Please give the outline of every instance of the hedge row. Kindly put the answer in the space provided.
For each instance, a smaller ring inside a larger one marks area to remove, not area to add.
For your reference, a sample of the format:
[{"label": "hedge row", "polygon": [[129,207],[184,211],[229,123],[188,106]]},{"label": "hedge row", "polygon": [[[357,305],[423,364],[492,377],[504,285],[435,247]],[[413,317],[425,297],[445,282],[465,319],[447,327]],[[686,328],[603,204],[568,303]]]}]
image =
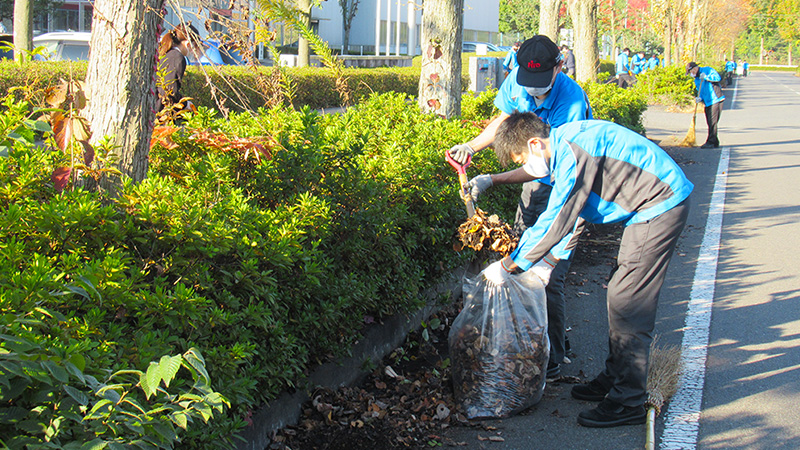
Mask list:
[{"label": "hedge row", "polygon": [[[254,110],[269,104],[269,100],[284,89],[273,76],[274,69],[269,67],[252,67],[230,66],[206,67],[190,66],[187,70],[181,94],[193,98],[196,105],[217,108],[215,96],[219,99],[225,98],[223,105],[233,111]],[[412,67],[402,68],[346,68],[343,72],[351,93],[350,104],[355,104],[373,94],[392,91],[412,96],[417,96],[419,80],[419,69]],[[1,61],[0,66],[0,95],[4,95],[11,87],[24,86],[40,92],[46,87],[55,85],[59,79],[85,79],[87,62],[49,62],[28,64],[22,67],[10,61]],[[296,106],[308,106],[315,109],[341,106],[342,100],[335,88],[335,80],[331,70],[323,68],[284,68],[285,72],[294,86],[292,104]],[[213,92],[210,85],[217,86]]]},{"label": "hedge row", "polygon": [[[86,355],[85,374],[102,380],[115,370],[146,370],[150,361],[196,348],[204,355],[213,387],[232,403],[229,412],[205,426],[191,425],[182,440],[187,448],[222,448],[255,409],[275,398],[282,390],[301,387],[304,374],[313,364],[346,351],[367,323],[421,306],[423,291],[471,255],[453,251],[454,235],[465,214],[455,172],[443,160],[441,152],[479,131],[470,123],[424,115],[402,93],[374,96],[340,115],[321,115],[308,108],[262,110],[259,115],[232,113],[227,120],[204,108],[171,136],[171,141],[151,149],[149,178],[137,185],[127,184],[117,200],[71,188],[59,195],[49,179],[55,168],[69,164],[67,155],[33,145],[33,141],[0,136],[0,142],[14,145],[0,163],[0,335],[16,339],[24,330],[29,340],[42,347],[50,364],[58,368],[75,353]],[[9,402],[29,423],[60,423],[57,436],[61,446],[80,434],[80,414],[53,418],[54,404],[93,397],[75,374],[49,381],[49,390],[39,381],[17,384],[12,392],[0,386],[0,402]],[[51,430],[0,420],[0,434],[6,442],[16,436],[42,440]],[[482,209],[512,213],[517,199],[510,189],[498,189],[482,198]],[[469,172],[499,171],[492,152],[482,152]],[[32,329],[30,320],[44,310],[59,318]],[[259,144],[246,149],[229,145],[231,137]],[[177,388],[190,389],[193,381],[179,374]],[[147,399],[134,392],[129,397],[147,409]],[[0,338],[0,362],[5,361],[7,342]],[[17,106],[7,103],[6,120],[13,108],[24,119]],[[132,432],[120,424],[122,438]]]}]

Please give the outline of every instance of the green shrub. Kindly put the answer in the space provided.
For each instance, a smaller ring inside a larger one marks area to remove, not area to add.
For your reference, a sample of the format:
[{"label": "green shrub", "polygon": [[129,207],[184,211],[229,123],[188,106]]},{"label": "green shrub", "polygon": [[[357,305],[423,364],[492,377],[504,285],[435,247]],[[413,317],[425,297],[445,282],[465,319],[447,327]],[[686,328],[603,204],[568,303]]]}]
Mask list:
[{"label": "green shrub", "polygon": [[[403,94],[376,95],[340,115],[321,115],[307,107],[300,111],[279,108],[231,115],[226,121],[204,107],[171,137],[175,145],[153,146],[148,179],[137,185],[126,183],[116,200],[69,187],[57,195],[49,177],[65,156],[25,140],[12,142],[8,155],[0,159],[0,317],[46,309],[58,320],[37,328],[25,328],[36,342],[57,339],[84,356],[98,381],[119,370],[127,377],[141,376],[136,370],[165,355],[179,355],[195,347],[204,355],[210,380],[232,407],[204,427],[190,427],[181,440],[192,448],[224,448],[254,410],[289,388],[302,386],[309,366],[345,352],[369,319],[417,309],[422,303],[422,292],[471,255],[452,251],[455,230],[465,217],[456,174],[442,159],[444,150],[479,133],[472,124],[426,116]],[[511,210],[517,200],[498,191],[481,201],[485,210]],[[497,170],[493,152],[481,152],[470,172]],[[261,139],[260,160],[227,139]],[[22,107],[4,112],[11,130],[18,130],[25,116]],[[59,384],[27,384],[40,392],[57,392]],[[187,373],[174,388],[186,392],[193,386]],[[32,396],[25,408],[50,407]]]},{"label": "green shrub", "polygon": [[[600,60],[599,66],[597,72],[600,74],[605,73],[612,74],[616,74],[616,65],[614,61],[604,60]],[[600,78],[597,79],[600,80]]]},{"label": "green shrub", "polygon": [[[181,95],[193,98],[196,106],[218,108],[215,98],[222,101],[224,106],[232,111],[255,110],[259,107],[266,105],[271,92],[276,88],[270,78],[274,69],[270,67],[218,66],[189,66],[184,78]],[[38,95],[36,99],[41,101],[43,89],[54,85],[61,79],[85,79],[88,62],[35,62],[21,67],[11,61],[0,61],[0,95],[4,96],[14,86],[24,86],[29,91]],[[411,67],[401,68],[345,68],[344,73],[352,94],[351,101],[355,103],[373,94],[392,91],[416,96],[419,80],[419,69]],[[323,68],[285,68],[286,73],[297,86],[293,104],[298,107],[307,105],[315,109],[341,106],[341,99],[335,89],[335,80],[331,70]],[[214,88],[209,87],[209,79]]]},{"label": "green shrub", "polygon": [[498,115],[499,111],[494,104],[494,100],[497,94],[497,89],[488,89],[478,94],[470,92],[462,97],[462,108],[461,117],[463,120],[478,121]]},{"label": "green shrub", "polygon": [[591,82],[581,84],[589,98],[594,118],[613,122],[644,134],[643,115],[647,108],[647,104],[643,96],[634,89],[623,89],[614,84],[604,84]]},{"label": "green shrub", "polygon": [[693,79],[685,74],[685,70],[682,66],[673,65],[665,67],[657,67],[656,69],[647,71],[638,75],[636,83],[632,89],[640,94],[651,106],[655,104],[673,106],[673,105],[682,106],[692,105],[695,94],[695,87]]}]

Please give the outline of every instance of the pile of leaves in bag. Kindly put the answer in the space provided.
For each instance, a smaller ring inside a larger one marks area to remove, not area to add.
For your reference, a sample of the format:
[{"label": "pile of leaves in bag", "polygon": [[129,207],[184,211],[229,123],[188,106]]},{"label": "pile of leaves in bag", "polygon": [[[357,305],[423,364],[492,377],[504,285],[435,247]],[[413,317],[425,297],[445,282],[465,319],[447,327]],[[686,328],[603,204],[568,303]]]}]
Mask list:
[{"label": "pile of leaves in bag", "polygon": [[[502,432],[495,427],[474,418],[509,416],[539,401],[544,380],[541,374],[546,366],[548,354],[541,326],[534,322],[517,327],[515,331],[498,327],[491,334],[482,333],[473,318],[482,316],[485,303],[465,298],[447,306],[433,315],[421,329],[410,334],[404,344],[385,358],[359,386],[317,391],[305,406],[299,424],[279,430],[269,449],[293,449],[362,450],[381,448],[429,448],[443,445],[469,447],[475,443],[457,442],[441,435],[449,427],[472,427],[480,430],[478,440],[503,441]],[[584,233],[585,243],[579,245],[568,284],[580,286],[590,281],[582,278],[582,266],[601,264],[614,255],[619,242],[620,227],[590,225]],[[484,244],[490,241],[496,226],[485,214],[476,214],[469,227],[462,225],[463,229],[482,234]],[[492,364],[502,371],[500,382],[495,378],[481,378],[479,367]],[[581,382],[574,377],[561,377],[562,382]],[[472,314],[458,315],[473,304]],[[530,343],[516,349],[524,339]],[[474,226],[481,223],[488,225],[479,229]],[[458,316],[466,325],[456,323]],[[469,291],[483,293],[484,289]]]},{"label": "pile of leaves in bag", "polygon": [[460,302],[456,302],[430,317],[423,328],[410,334],[402,347],[395,350],[374,370],[360,386],[340,388],[336,391],[320,390],[314,393],[311,401],[306,404],[298,424],[279,431],[270,449],[285,449],[372,450],[378,448],[428,448],[439,444],[462,445],[466,443],[448,442],[439,435],[443,429],[456,424],[481,427],[481,424],[471,424],[463,414],[458,412],[451,385],[452,366],[448,357],[447,340],[449,329],[460,308]]}]

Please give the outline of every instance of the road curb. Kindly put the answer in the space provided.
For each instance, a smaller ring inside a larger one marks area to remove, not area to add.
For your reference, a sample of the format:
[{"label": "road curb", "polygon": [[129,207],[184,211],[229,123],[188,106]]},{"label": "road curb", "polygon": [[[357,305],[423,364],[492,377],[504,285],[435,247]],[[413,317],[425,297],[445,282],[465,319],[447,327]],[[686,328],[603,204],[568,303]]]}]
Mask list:
[{"label": "road curb", "polygon": [[385,356],[402,344],[408,334],[420,327],[422,322],[443,307],[442,296],[448,295],[448,304],[461,297],[461,281],[465,267],[455,271],[443,281],[425,292],[426,306],[413,313],[392,316],[366,330],[363,337],[355,344],[348,357],[316,367],[309,376],[305,388],[299,389],[293,393],[285,392],[269,404],[257,410],[251,417],[252,424],[237,436],[243,440],[236,446],[237,450],[263,450],[271,444],[271,437],[278,430],[286,426],[296,424],[301,416],[303,403],[309,400],[314,390],[319,387],[334,389],[344,386],[354,385],[364,379],[370,373],[362,368],[367,366],[380,363]]}]

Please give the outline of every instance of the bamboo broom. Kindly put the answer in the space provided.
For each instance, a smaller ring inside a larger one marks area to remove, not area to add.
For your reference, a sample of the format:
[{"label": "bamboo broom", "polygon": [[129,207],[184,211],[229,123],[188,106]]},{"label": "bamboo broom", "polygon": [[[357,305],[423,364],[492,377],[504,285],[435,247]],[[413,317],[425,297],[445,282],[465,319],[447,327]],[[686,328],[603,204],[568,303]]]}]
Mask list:
[{"label": "bamboo broom", "polygon": [[676,392],[681,368],[681,348],[674,346],[657,347],[658,336],[651,342],[647,382],[648,392],[648,399],[645,404],[647,408],[646,425],[646,450],[655,450],[655,420],[665,402]]},{"label": "bamboo broom", "polygon": [[694,113],[692,120],[691,125],[684,139],[680,144],[680,146],[687,147],[694,147],[696,144],[696,119],[699,103],[695,103]]}]

